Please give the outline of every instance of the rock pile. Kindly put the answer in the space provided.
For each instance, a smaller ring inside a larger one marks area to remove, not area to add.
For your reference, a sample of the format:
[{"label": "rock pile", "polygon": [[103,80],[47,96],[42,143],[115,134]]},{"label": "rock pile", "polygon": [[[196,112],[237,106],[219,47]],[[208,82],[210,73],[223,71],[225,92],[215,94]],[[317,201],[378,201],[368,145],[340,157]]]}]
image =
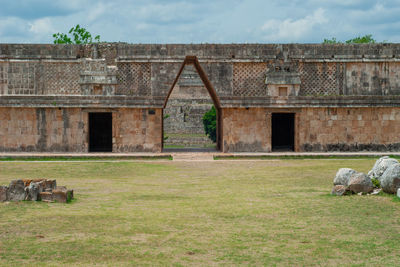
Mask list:
[{"label": "rock pile", "polygon": [[32,201],[59,202],[64,203],[69,202],[73,197],[73,190],[69,190],[64,186],[57,186],[56,180],[40,179],[33,180],[27,179],[22,180],[12,180],[9,186],[0,186],[0,202],[9,201],[24,201],[22,200]]},{"label": "rock pile", "polygon": [[334,181],[334,186],[331,193],[334,195],[361,194],[377,194],[382,190],[387,193],[396,194],[400,187],[400,163],[395,159],[385,156],[377,160],[371,171],[369,171],[367,175],[349,168],[341,168],[336,174]]}]

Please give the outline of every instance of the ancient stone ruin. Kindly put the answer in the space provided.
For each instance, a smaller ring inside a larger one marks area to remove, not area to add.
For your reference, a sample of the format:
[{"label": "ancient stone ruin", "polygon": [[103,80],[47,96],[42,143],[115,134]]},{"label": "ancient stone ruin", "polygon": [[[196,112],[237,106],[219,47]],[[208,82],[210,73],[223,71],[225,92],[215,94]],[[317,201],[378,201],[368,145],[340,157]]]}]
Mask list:
[{"label": "ancient stone ruin", "polygon": [[[84,45],[42,44],[0,44],[0,152],[114,152],[118,153],[141,152],[162,152],[164,147],[164,133],[184,122],[192,132],[199,123],[200,114],[212,103],[217,111],[217,149],[223,152],[256,152],[289,151],[303,152],[322,151],[400,151],[400,44],[153,44],[96,43]],[[171,115],[169,119],[163,119],[166,114]],[[181,108],[181,103],[185,103],[187,108]],[[173,141],[172,135],[165,143]],[[174,100],[176,93],[180,98]]]},{"label": "ancient stone ruin", "polygon": [[73,190],[69,190],[64,186],[57,186],[56,180],[42,179],[24,179],[22,180],[12,180],[9,186],[0,186],[0,202],[11,201],[33,201],[56,202],[65,203],[70,202],[73,198]]},{"label": "ancient stone ruin", "polygon": [[390,194],[399,194],[400,188],[400,164],[398,160],[385,156],[377,160],[371,171],[366,174],[359,172],[349,168],[343,168],[339,169],[333,181],[334,185],[331,194],[340,196],[351,194],[378,194],[381,190]]}]

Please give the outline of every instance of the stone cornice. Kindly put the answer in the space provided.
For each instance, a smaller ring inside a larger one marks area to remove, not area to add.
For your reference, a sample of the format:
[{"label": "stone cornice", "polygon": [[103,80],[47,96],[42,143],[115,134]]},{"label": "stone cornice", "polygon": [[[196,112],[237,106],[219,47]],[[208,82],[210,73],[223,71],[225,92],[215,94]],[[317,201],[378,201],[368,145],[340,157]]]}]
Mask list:
[{"label": "stone cornice", "polygon": [[0,106],[7,107],[46,107],[57,108],[70,107],[93,108],[159,108],[163,106],[164,101],[164,97],[139,97],[117,96],[63,96],[57,95],[35,96],[26,95],[10,96],[6,95],[4,96],[0,96]]},{"label": "stone cornice", "polygon": [[[316,107],[400,107],[400,96],[300,96],[296,97],[266,97],[262,98],[224,97],[220,97],[221,108],[241,107],[287,108]],[[58,108],[69,107],[92,108],[162,108],[164,103],[165,97],[143,97],[121,96],[67,96],[53,95],[41,96],[23,95],[11,96],[5,95],[0,97],[0,107],[45,107]]]}]

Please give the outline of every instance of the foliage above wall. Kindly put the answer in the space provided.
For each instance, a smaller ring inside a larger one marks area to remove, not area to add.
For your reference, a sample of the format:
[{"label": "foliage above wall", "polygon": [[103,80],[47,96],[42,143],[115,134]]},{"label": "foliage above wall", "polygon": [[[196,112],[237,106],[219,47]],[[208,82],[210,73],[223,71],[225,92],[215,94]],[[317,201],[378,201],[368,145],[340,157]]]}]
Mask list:
[{"label": "foliage above wall", "polygon": [[[93,43],[93,39],[91,33],[89,32],[78,24],[76,26],[71,28],[68,33],[69,34],[61,33],[57,33],[53,34],[55,44],[88,44]],[[100,42],[100,35],[96,35],[94,38],[95,43],[96,42]]]},{"label": "foliage above wall", "polygon": [[376,41],[372,36],[372,34],[368,34],[364,36],[361,36],[357,37],[344,41],[345,42],[339,41],[334,37],[333,37],[330,39],[324,39],[323,43],[326,44],[333,44],[344,43],[348,44],[365,43],[376,43]]}]

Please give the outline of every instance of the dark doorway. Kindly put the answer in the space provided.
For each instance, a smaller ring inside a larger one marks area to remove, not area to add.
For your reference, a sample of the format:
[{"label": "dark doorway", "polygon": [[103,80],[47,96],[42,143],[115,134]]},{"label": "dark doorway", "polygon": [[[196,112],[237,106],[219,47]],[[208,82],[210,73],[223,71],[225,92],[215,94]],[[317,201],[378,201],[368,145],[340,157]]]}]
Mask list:
[{"label": "dark doorway", "polygon": [[89,152],[112,152],[112,113],[89,113]]},{"label": "dark doorway", "polygon": [[272,151],[294,151],[294,113],[272,113]]}]

